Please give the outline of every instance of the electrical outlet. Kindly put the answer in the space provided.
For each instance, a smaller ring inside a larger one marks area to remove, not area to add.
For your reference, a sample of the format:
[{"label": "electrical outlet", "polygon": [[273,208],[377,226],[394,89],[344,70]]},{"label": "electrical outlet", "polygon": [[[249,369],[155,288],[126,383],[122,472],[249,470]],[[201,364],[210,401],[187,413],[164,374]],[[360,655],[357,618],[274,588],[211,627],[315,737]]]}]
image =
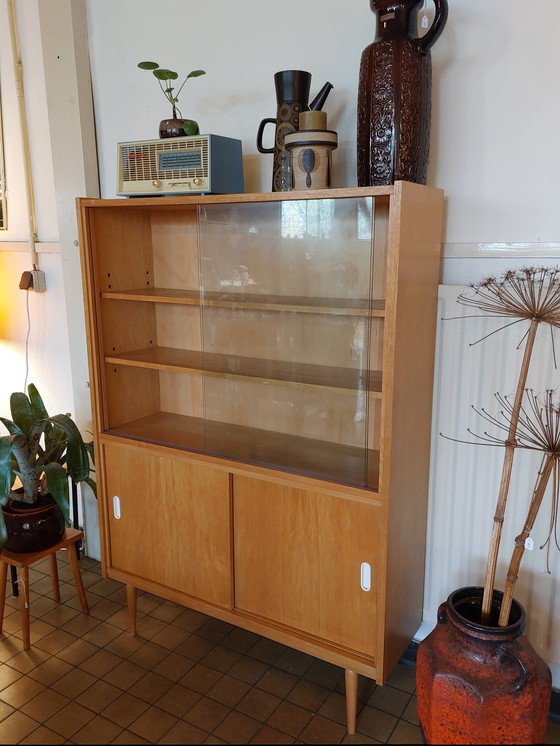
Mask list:
[{"label": "electrical outlet", "polygon": [[22,274],[19,285],[20,289],[32,290],[36,292],[44,292],[46,289],[46,284],[45,273],[41,270],[34,270],[30,271],[24,271]]},{"label": "electrical outlet", "polygon": [[32,276],[32,289],[36,292],[44,292],[46,289],[46,280],[44,271],[40,270],[34,270],[31,272]]}]

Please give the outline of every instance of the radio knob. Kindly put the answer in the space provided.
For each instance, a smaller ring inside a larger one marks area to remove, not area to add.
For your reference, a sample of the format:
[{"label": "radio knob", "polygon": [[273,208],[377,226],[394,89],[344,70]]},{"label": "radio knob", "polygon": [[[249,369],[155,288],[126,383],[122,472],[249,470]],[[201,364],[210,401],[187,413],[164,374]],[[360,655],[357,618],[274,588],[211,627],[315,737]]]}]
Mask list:
[{"label": "radio knob", "polygon": [[198,177],[194,177],[192,181],[193,184],[195,185],[199,185],[201,183],[201,179]]},{"label": "radio knob", "polygon": [[153,180],[152,183],[154,187],[159,188],[161,187],[161,181],[159,180]]}]

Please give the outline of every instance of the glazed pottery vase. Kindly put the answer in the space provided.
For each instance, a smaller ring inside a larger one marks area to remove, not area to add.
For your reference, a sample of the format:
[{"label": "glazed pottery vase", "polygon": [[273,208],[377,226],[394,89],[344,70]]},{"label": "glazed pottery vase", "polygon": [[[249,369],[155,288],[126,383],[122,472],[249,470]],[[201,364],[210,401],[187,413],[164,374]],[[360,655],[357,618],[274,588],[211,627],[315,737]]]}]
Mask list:
[{"label": "glazed pottery vase", "polygon": [[65,529],[65,522],[62,512],[52,496],[48,493],[41,496],[36,503],[30,504],[16,500],[10,499],[2,509],[8,537],[5,545],[5,549],[12,552],[21,553],[40,551],[54,545],[61,539]]},{"label": "glazed pottery vase", "polygon": [[422,37],[418,37],[418,14],[424,0],[370,0],[370,8],[377,16],[377,33],[374,42],[365,48],[361,58],[358,89],[357,122],[357,174],[358,186],[388,185],[400,180],[426,184],[430,142],[432,73],[430,50],[439,37],[447,21],[448,11],[447,0],[434,0],[436,11],[431,26]]},{"label": "glazed pottery vase", "polygon": [[482,587],[465,587],[453,592],[439,608],[437,626],[419,645],[417,653],[416,680],[418,714],[426,744],[542,744],[547,725],[552,688],[550,670],[523,633],[526,622],[525,611],[517,601],[513,601],[508,627],[499,627],[498,622],[502,592],[494,591],[493,604],[489,626],[480,623],[483,592]]}]

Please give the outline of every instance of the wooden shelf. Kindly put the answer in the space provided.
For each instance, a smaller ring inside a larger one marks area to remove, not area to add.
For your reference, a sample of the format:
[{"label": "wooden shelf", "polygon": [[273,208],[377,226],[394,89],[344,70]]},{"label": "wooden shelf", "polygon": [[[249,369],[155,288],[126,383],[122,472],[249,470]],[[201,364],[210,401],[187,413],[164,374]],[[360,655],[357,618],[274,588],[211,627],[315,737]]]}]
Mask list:
[{"label": "wooden shelf", "polygon": [[185,373],[200,373],[214,377],[244,379],[263,382],[280,381],[292,384],[310,385],[321,388],[343,389],[354,392],[363,390],[380,394],[382,389],[382,373],[378,371],[367,371],[347,368],[255,358],[162,347],[153,347],[117,354],[112,354],[105,357],[105,363]]},{"label": "wooden shelf", "polygon": [[385,301],[376,299],[370,303],[367,299],[333,298],[269,295],[238,292],[203,292],[202,294],[195,290],[183,290],[164,288],[147,288],[118,291],[106,291],[101,293],[102,298],[160,303],[169,303],[210,307],[237,308],[246,310],[295,311],[299,313],[314,313],[344,315],[366,317],[384,317]]},{"label": "wooden shelf", "polygon": [[378,451],[296,436],[259,429],[161,412],[108,429],[107,433],[131,439],[202,453],[220,456],[236,461],[251,463],[341,483],[378,489],[379,455]]}]

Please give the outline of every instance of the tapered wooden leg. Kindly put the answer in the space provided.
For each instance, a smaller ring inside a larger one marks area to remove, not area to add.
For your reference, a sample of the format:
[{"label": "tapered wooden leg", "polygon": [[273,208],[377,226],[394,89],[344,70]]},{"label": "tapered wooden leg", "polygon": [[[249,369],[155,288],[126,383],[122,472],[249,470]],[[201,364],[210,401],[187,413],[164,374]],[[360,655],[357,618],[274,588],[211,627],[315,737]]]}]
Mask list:
[{"label": "tapered wooden leg", "polygon": [[24,566],[19,569],[20,589],[20,602],[23,640],[23,649],[26,650],[30,649],[30,617],[29,604],[30,600],[29,587],[29,570],[27,566]]},{"label": "tapered wooden leg", "polygon": [[0,585],[1,583],[0,592],[0,633],[2,632],[4,615],[5,601],[6,588],[7,578],[8,564],[4,561],[0,561]]},{"label": "tapered wooden leg", "polygon": [[86,595],[81,576],[77,554],[73,545],[69,545],[67,549],[73,573],[75,584],[80,600],[83,612],[87,614],[89,613],[89,609]]},{"label": "tapered wooden leg", "polygon": [[136,588],[131,585],[127,584],[126,589],[128,610],[129,628],[129,634],[136,635],[137,600],[137,593]]},{"label": "tapered wooden leg", "polygon": [[53,592],[53,597],[55,601],[60,602],[60,592],[58,570],[57,561],[55,551],[49,555],[51,577]]},{"label": "tapered wooden leg", "polygon": [[355,734],[356,730],[357,701],[358,691],[358,674],[346,668],[345,673],[345,686],[346,702],[347,724],[347,730],[349,735]]}]

